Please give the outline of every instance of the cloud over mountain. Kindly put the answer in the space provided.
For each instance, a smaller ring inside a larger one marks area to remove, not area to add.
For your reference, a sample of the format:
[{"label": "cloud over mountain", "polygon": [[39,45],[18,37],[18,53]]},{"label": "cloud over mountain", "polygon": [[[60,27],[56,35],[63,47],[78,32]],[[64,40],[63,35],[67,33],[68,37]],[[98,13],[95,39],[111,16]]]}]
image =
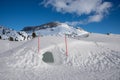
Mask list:
[{"label": "cloud over mountain", "polygon": [[[109,9],[112,7],[112,3],[108,2],[106,2],[103,0],[43,0],[42,5],[43,3],[45,7],[51,6],[58,12],[64,13],[68,13],[72,14],[74,13],[79,16],[86,15],[87,17],[87,19],[85,19],[86,24],[87,23],[94,22],[98,22],[102,20],[105,16],[106,15],[109,13]],[[78,23],[80,22],[82,21],[78,21]]]}]

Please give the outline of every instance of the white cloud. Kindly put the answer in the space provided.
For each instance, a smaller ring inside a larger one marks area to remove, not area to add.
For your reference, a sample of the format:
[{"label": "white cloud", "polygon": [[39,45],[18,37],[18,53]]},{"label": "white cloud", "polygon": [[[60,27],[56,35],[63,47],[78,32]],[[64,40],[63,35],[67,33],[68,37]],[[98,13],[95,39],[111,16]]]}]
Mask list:
[{"label": "white cloud", "polygon": [[[74,13],[79,16],[84,15],[88,16],[88,17],[87,21],[90,22],[98,22],[102,20],[106,14],[110,13],[108,12],[110,7],[112,6],[110,2],[105,2],[102,0],[45,0],[41,3],[44,4],[45,7],[52,6],[57,12],[66,13]],[[80,22],[82,21],[77,21]]]},{"label": "white cloud", "polygon": [[104,17],[106,15],[109,13],[108,11],[111,6],[112,5],[108,2],[106,2],[102,3],[99,7],[97,7],[96,13],[94,15],[90,16],[89,15],[88,22],[100,22]]},{"label": "white cloud", "polygon": [[97,14],[98,15],[89,16],[88,22],[90,23],[91,22],[99,22],[103,19],[103,15]]}]

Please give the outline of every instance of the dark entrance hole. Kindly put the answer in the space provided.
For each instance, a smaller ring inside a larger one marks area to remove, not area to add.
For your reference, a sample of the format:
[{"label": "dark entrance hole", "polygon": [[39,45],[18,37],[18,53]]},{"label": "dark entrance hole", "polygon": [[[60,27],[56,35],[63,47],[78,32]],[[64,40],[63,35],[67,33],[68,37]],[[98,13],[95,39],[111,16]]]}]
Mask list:
[{"label": "dark entrance hole", "polygon": [[45,52],[43,55],[43,56],[42,60],[47,63],[53,63],[54,61],[53,55],[52,52]]}]

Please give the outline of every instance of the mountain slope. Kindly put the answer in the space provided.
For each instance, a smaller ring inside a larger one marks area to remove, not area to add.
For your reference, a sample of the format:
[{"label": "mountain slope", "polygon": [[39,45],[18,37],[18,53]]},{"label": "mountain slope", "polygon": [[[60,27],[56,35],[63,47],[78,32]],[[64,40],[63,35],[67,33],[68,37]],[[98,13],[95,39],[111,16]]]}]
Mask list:
[{"label": "mountain slope", "polygon": [[23,31],[25,31],[30,34],[32,34],[32,32],[36,32],[37,35],[59,35],[68,34],[73,37],[78,36],[83,36],[81,35],[88,36],[89,35],[87,31],[83,31],[85,30],[79,28],[75,28],[71,26],[69,26],[69,25],[65,23],[55,22],[52,22],[38,26],[34,26],[28,27],[23,28]]},{"label": "mountain slope", "polygon": [[67,23],[53,22],[49,22],[51,23],[47,23],[39,26],[35,26],[27,27],[23,28],[23,29],[22,31],[18,31],[18,32],[14,30],[1,26],[0,27],[0,39],[6,40],[10,39],[9,40],[15,41],[19,41],[28,40],[30,38],[31,40],[32,34],[34,32],[38,35],[44,35],[42,36],[51,35],[57,35],[61,36],[65,34],[66,34],[70,37],[88,37],[89,35],[89,33],[88,32],[83,30],[84,29],[79,28],[75,28],[66,24]]}]

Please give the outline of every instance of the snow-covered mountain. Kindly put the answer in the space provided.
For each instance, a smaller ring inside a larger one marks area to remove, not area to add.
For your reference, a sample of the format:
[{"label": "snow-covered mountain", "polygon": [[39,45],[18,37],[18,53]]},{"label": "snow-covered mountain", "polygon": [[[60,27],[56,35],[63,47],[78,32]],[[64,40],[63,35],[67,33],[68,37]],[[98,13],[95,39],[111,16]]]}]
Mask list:
[{"label": "snow-covered mountain", "polygon": [[12,40],[16,41],[20,41],[27,40],[28,36],[28,34],[26,32],[22,31],[20,31],[18,32],[12,29],[7,28],[2,26],[0,26],[0,38],[4,40],[6,40],[12,38]]},{"label": "snow-covered mountain", "polygon": [[35,32],[38,36],[41,35],[45,36],[48,35],[58,35],[62,36],[62,35],[66,34],[70,37],[88,37],[89,35],[90,34],[86,31],[80,28],[75,28],[71,26],[69,26],[69,25],[65,23],[55,22],[49,22],[51,23],[47,23],[39,26],[32,26],[23,28],[23,29],[22,31],[18,31],[18,32],[12,29],[7,28],[2,26],[0,26],[0,39],[6,40],[11,38],[15,41],[21,41],[29,39],[33,32]]},{"label": "snow-covered mountain", "polygon": [[31,26],[23,28],[23,31],[25,31],[30,34],[33,32],[34,32],[38,35],[60,35],[67,34],[72,37],[78,37],[85,36],[85,37],[89,35],[90,34],[86,31],[80,28],[75,28],[71,26],[69,26],[69,25],[65,23],[55,22],[52,22],[38,26]]}]

